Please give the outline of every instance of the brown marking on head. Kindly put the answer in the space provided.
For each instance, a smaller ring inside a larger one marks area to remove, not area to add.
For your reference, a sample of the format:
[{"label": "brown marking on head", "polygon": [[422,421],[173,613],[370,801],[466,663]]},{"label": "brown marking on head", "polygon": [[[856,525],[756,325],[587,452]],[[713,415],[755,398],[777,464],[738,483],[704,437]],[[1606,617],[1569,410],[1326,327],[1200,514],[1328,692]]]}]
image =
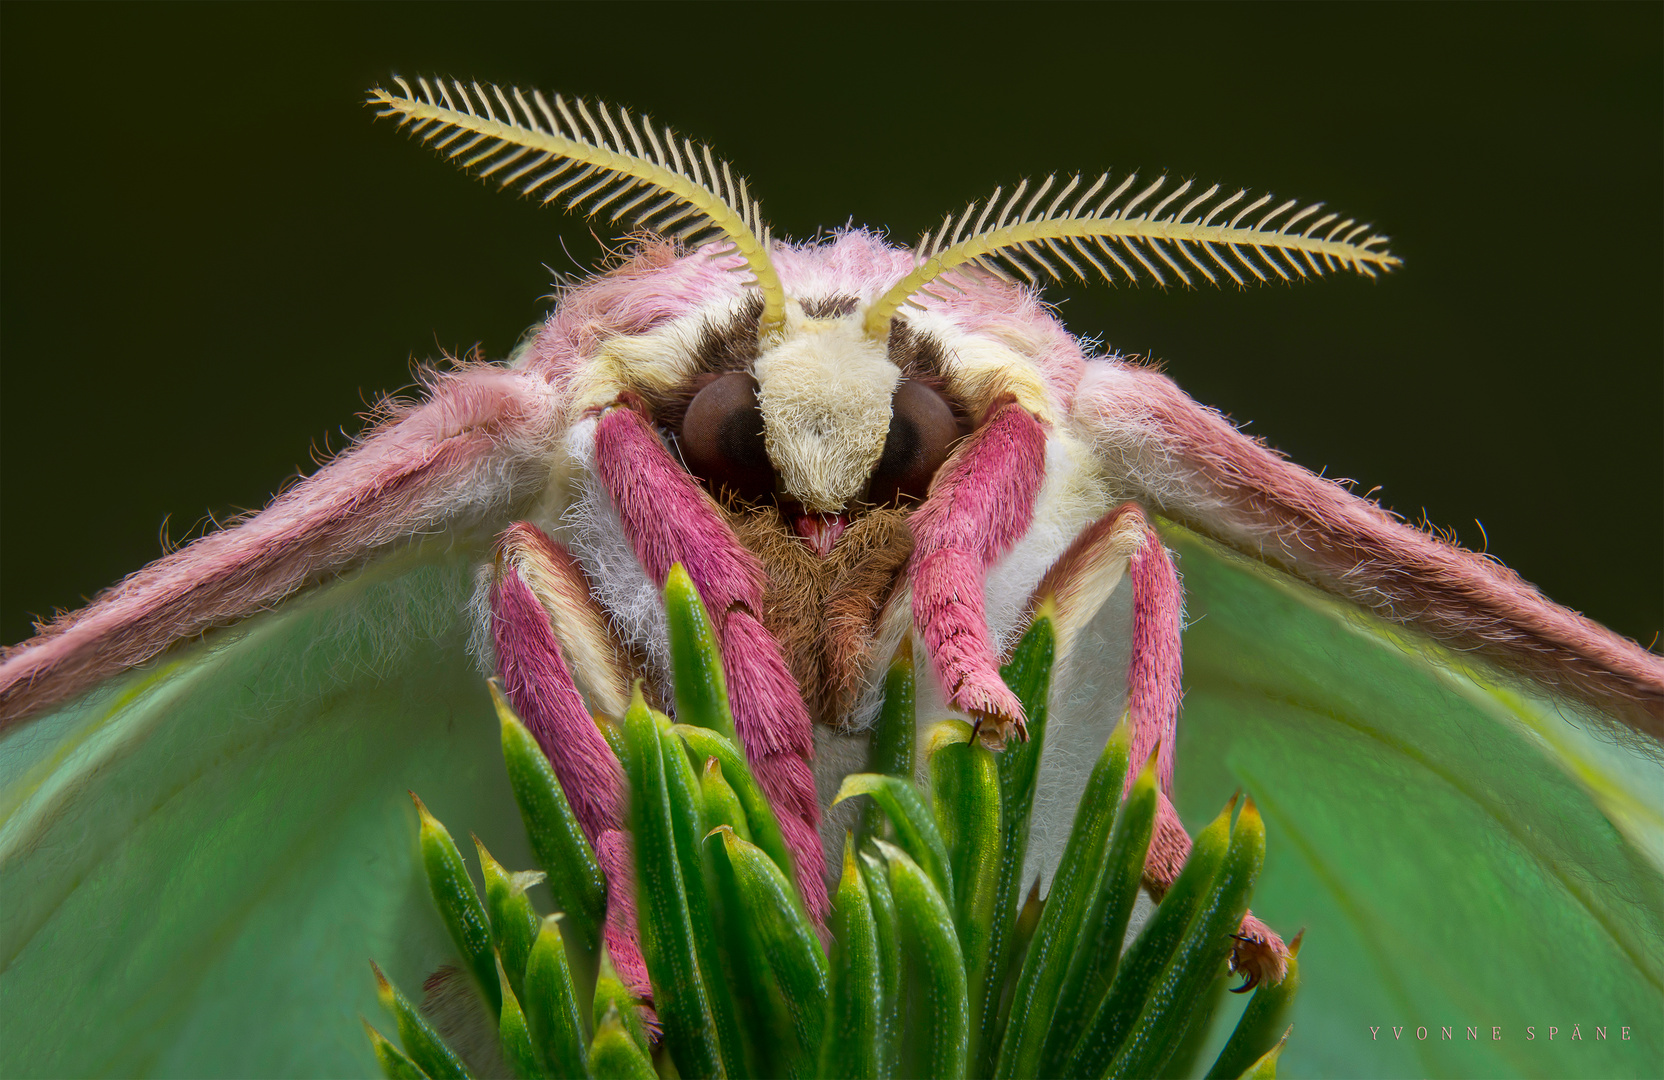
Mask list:
[{"label": "brown marking on head", "polygon": [[806,315],[811,318],[823,319],[843,317],[854,313],[860,301],[856,296],[844,294],[800,299],[799,303]]},{"label": "brown marking on head", "polygon": [[961,438],[970,434],[975,426],[969,407],[955,390],[949,378],[946,350],[941,340],[932,334],[915,330],[904,323],[893,323],[887,346],[889,359],[901,370],[904,381],[921,383],[937,393],[948,403],[953,412]]},{"label": "brown marking on head", "polygon": [[709,319],[701,328],[698,342],[694,349],[695,369],[679,386],[668,392],[654,395],[651,402],[654,421],[666,431],[678,431],[689,405],[698,392],[722,374],[737,371],[750,371],[759,353],[758,324],[764,303],[759,295],[751,294],[743,298],[734,316],[723,319]]}]

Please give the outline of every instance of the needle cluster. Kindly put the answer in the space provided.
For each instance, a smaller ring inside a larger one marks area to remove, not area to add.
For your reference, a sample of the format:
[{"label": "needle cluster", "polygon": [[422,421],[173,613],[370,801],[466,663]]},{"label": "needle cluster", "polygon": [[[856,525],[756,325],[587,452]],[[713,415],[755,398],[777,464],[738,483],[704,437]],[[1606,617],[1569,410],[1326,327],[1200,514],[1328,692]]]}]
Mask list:
[{"label": "needle cluster", "polygon": [[[1047,897],[1019,894],[1054,651],[1052,619],[1044,606],[1002,674],[1029,710],[1031,741],[996,756],[976,743],[964,722],[947,720],[925,734],[929,794],[915,786],[912,654],[904,649],[892,663],[868,772],[848,777],[836,799],[870,798],[862,824],[846,838],[841,876],[825,933],[806,915],[778,823],[734,739],[724,702],[706,701],[675,722],[647,705],[639,687],[623,719],[601,721],[629,782],[636,918],[652,991],[651,1013],[614,975],[602,945],[606,900],[600,869],[542,752],[494,685],[508,773],[533,845],[548,874],[507,872],[479,845],[486,887],[482,902],[447,831],[419,803],[422,858],[437,905],[497,1032],[503,1061],[517,1077],[653,1077],[671,1065],[679,1076],[903,1077],[1146,1076],[1188,1071],[1225,983],[1225,962],[1264,857],[1264,831],[1251,799],[1231,822],[1235,800],[1199,835],[1183,872],[1130,946],[1124,940],[1153,826],[1157,800],[1153,756],[1127,785],[1129,733],[1123,721],[1104,746]],[[369,1030],[388,1077],[464,1077],[483,1067],[452,1048],[377,970],[377,981],[404,1048]],[[1208,1077],[1271,1076],[1285,1040],[1281,1020],[1299,982],[1293,963],[1278,986],[1260,986]],[[680,641],[679,681],[721,669],[706,614],[686,575],[673,574],[665,599]],[[539,916],[526,889],[546,880],[559,915]],[[655,1017],[663,1036],[652,1041],[644,1017]]]}]

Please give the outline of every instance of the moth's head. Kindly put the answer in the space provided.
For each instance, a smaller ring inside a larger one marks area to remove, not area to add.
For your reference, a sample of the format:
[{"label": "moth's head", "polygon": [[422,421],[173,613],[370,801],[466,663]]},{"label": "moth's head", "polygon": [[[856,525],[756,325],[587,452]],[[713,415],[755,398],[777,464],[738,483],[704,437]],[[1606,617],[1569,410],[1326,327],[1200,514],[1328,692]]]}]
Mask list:
[{"label": "moth's head", "polygon": [[946,390],[939,373],[922,365],[908,333],[878,341],[864,329],[862,305],[853,295],[788,299],[782,328],[757,344],[753,355],[730,346],[755,329],[755,305],[748,305],[726,325],[712,324],[702,336],[706,366],[716,357],[727,357],[727,369],[698,371],[679,387],[685,408],[672,402],[661,417],[687,468],[718,496],[756,504],[774,503],[795,531],[825,556],[851,518],[871,508],[908,505],[924,498],[930,482],[968,427],[964,411]]}]

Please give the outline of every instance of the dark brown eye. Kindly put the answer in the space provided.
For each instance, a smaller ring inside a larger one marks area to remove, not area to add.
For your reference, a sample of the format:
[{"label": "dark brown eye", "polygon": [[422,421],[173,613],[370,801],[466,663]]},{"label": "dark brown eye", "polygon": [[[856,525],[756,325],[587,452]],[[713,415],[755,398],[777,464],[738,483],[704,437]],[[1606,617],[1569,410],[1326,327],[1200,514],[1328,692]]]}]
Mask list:
[{"label": "dark brown eye", "polygon": [[774,472],[765,448],[764,425],[757,401],[757,383],[750,374],[730,371],[705,385],[690,402],[681,424],[679,439],[684,460],[690,472],[702,479],[713,492],[724,488],[750,501],[765,498],[775,490]]},{"label": "dark brown eye", "polygon": [[870,482],[868,501],[877,505],[924,498],[930,482],[960,435],[958,424],[951,407],[943,397],[922,382],[903,381],[893,397],[891,421],[883,452]]}]

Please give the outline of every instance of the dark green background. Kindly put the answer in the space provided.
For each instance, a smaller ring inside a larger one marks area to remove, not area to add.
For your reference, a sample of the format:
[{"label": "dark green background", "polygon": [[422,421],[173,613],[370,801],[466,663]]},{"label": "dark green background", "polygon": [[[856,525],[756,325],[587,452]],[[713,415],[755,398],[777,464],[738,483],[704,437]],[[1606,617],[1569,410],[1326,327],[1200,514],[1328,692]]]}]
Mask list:
[{"label": "dark green background", "polygon": [[1664,321],[1660,320],[1664,7],[1628,6],[674,6],[100,6],[6,4],[0,12],[0,133],[4,137],[0,283],[4,481],[0,637],[25,637],[31,616],[73,606],[157,554],[163,521],[176,541],[212,514],[258,506],[318,448],[343,446],[367,400],[410,382],[410,363],[475,345],[500,357],[545,309],[551,275],[591,267],[599,251],[587,224],[492,191],[439,162],[361,106],[362,90],[391,73],[445,73],[589,94],[646,109],[713,143],[748,175],[779,235],[802,237],[854,220],[908,239],[996,184],[1056,169],[1143,168],[1324,199],[1389,231],[1408,267],[1389,279],[1195,293],[1071,286],[1050,291],[1074,332],[1162,360],[1181,384],[1307,466],[1356,480],[1412,521],[1425,517],[1488,549],[1557,599],[1648,643],[1664,623]]}]

